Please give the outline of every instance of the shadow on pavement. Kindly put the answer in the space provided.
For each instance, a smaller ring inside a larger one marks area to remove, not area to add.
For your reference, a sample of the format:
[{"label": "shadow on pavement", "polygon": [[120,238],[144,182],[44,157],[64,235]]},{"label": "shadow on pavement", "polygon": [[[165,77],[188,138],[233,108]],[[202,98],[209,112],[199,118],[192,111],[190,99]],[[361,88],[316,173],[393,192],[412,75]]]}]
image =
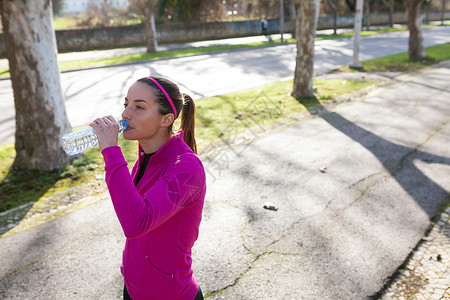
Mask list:
[{"label": "shadow on pavement", "polygon": [[[312,114],[316,115],[320,113],[320,117],[329,124],[361,145],[371,152],[383,165],[388,172],[428,215],[432,219],[434,218],[437,210],[449,200],[447,191],[433,181],[414,165],[413,159],[418,159],[426,163],[436,163],[450,165],[450,158],[436,155],[421,151],[416,148],[407,147],[389,141],[351,122],[337,113],[328,111],[316,98],[308,98],[299,100],[308,110]],[[408,168],[406,175],[401,171]],[[428,194],[429,191],[434,191],[434,194]]]}]

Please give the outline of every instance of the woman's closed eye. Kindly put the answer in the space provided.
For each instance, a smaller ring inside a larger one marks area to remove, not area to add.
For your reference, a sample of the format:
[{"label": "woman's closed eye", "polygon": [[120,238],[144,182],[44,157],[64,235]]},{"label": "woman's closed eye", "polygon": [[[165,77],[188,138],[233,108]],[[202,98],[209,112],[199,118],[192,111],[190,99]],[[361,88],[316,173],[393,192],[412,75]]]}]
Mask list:
[{"label": "woman's closed eye", "polygon": [[[145,108],[139,105],[136,105],[135,108],[140,110],[143,109]],[[126,108],[128,107],[128,103],[125,103],[123,104],[125,109]]]}]

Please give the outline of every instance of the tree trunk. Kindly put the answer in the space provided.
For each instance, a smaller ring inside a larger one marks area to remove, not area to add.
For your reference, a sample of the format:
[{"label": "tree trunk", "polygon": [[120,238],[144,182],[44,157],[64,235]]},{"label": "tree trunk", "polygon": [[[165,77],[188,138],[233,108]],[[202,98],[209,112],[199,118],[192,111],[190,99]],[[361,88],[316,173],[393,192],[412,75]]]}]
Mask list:
[{"label": "tree trunk", "polygon": [[370,2],[372,1],[368,0],[366,1],[365,18],[366,30],[369,31],[371,26],[371,19]]},{"label": "tree trunk", "polygon": [[297,15],[296,29],[297,35],[297,49],[296,64],[294,76],[294,82],[292,96],[296,98],[299,98],[303,96],[314,96],[313,85],[314,48],[316,33],[316,2],[313,0],[305,0],[300,3]]},{"label": "tree trunk", "polygon": [[429,24],[430,22],[430,11],[432,0],[427,1],[429,2],[425,2],[426,11],[425,24]]},{"label": "tree trunk", "polygon": [[315,7],[316,5],[315,10],[316,8],[315,13],[315,23],[314,28],[317,29],[318,23],[320,12],[320,6],[321,0],[315,0]]},{"label": "tree trunk", "polygon": [[292,30],[292,37],[295,38],[296,38],[296,23],[297,17],[295,5],[295,0],[290,0],[289,3],[289,8],[291,20],[290,21],[291,26]]},{"label": "tree trunk", "polygon": [[337,35],[337,24],[338,12],[336,11],[334,11],[333,16],[334,20],[333,21],[333,27],[334,35]]},{"label": "tree trunk", "polygon": [[153,7],[150,5],[146,5],[144,11],[144,23],[146,36],[146,40],[147,52],[152,53],[157,51],[157,37],[156,28],[154,20]]},{"label": "tree trunk", "polygon": [[446,8],[446,0],[442,0],[442,4],[441,17],[441,25],[444,25],[445,16]]},{"label": "tree trunk", "polygon": [[333,25],[334,35],[338,34],[337,33],[337,21],[339,10],[339,1],[335,0],[328,0],[328,1],[330,5],[333,10]]},{"label": "tree trunk", "polygon": [[422,25],[420,10],[423,0],[407,0],[406,4],[407,14],[407,21],[410,34],[409,39],[409,58],[421,58],[425,57],[425,52],[423,44]]},{"label": "tree trunk", "polygon": [[394,0],[390,0],[389,5],[389,23],[391,28],[393,27],[394,21],[394,5],[395,1]]},{"label": "tree trunk", "polygon": [[362,25],[362,18],[363,14],[364,0],[356,0],[355,16],[354,25],[353,46],[353,51],[352,62],[350,65],[351,68],[356,68],[358,69],[362,67],[361,63],[359,62],[360,40]]},{"label": "tree trunk", "polygon": [[47,171],[59,169],[69,162],[69,158],[62,149],[60,140],[63,134],[71,131],[64,104],[63,94],[61,89],[59,69],[56,56],[56,41],[53,25],[51,0],[15,1],[2,0],[3,10],[2,20],[5,39],[7,44],[10,72],[15,101],[16,119],[15,147],[16,155],[13,167],[20,169],[38,170]]},{"label": "tree trunk", "polygon": [[280,16],[279,21],[280,25],[280,29],[281,43],[285,42],[284,41],[284,27],[285,23],[284,10],[284,0],[280,0]]},{"label": "tree trunk", "polygon": [[[152,53],[157,51],[157,36],[155,23],[154,18],[154,11],[159,0],[129,0],[129,2],[135,4],[140,11],[143,15],[143,19],[146,37],[146,42],[147,52]],[[177,5],[180,4],[182,1],[178,1]],[[180,8],[177,6],[176,11]]]}]

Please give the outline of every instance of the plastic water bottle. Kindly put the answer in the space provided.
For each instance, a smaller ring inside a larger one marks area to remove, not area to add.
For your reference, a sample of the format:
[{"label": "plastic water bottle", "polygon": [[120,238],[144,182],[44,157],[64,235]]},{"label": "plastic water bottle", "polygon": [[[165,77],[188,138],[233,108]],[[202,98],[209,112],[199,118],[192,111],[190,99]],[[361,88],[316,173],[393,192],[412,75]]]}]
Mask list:
[{"label": "plastic water bottle", "polygon": [[[75,155],[96,146],[98,144],[98,140],[94,128],[89,126],[66,134],[62,138],[62,146],[65,152],[69,155]],[[119,137],[122,133],[128,126],[128,122],[123,119],[118,122],[119,126]]]}]

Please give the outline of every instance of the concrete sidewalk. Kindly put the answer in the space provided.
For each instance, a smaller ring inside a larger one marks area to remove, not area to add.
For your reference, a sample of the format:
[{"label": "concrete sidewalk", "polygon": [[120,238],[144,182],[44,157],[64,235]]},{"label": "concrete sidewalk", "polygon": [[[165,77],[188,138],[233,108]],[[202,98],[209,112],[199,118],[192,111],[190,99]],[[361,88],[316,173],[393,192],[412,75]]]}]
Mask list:
[{"label": "concrete sidewalk", "polygon": [[[448,203],[450,188],[450,64],[447,62],[418,74],[397,76],[387,86],[373,89],[366,95],[341,99],[327,107],[318,104],[308,114],[295,116],[294,122],[275,128],[254,119],[257,126],[251,130],[238,133],[244,143],[223,151],[215,152],[217,144],[200,150],[208,176],[208,190],[200,236],[193,250],[194,273],[208,299],[362,299],[382,296],[388,299],[404,299],[409,292],[418,297],[432,294],[442,298],[449,291],[441,287],[448,281],[449,253],[435,249],[442,246],[449,250],[448,215],[444,214],[429,236],[424,238],[443,203]],[[76,210],[59,218],[0,239],[0,256],[4,257],[0,266],[0,299],[120,299],[123,285],[119,269],[124,238],[106,193],[85,208]],[[419,260],[421,267],[410,267],[421,273],[399,273],[401,279],[411,274],[427,277],[427,284],[437,277],[440,281],[428,288],[423,281],[416,291],[395,290],[397,282],[384,292],[399,267],[403,265],[413,249],[425,254]],[[278,99],[266,99],[269,109],[280,110],[287,115]],[[236,132],[229,127],[223,140],[229,143]],[[420,246],[432,247],[431,264],[424,265],[429,252]],[[266,202],[272,203],[277,210],[264,209]],[[247,112],[257,114],[258,107],[249,107]]]}]

